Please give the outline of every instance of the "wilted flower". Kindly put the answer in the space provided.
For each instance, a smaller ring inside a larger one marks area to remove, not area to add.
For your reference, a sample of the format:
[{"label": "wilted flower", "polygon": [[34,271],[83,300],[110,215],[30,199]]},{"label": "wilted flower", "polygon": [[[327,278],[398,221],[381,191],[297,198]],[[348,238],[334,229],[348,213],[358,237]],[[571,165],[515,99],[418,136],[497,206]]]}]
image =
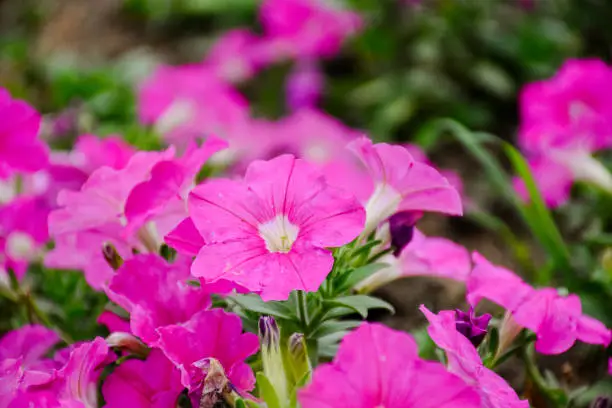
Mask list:
[{"label": "wilted flower", "polygon": [[319,365],[314,372],[312,383],[299,392],[299,400],[303,408],[367,408],[374,407],[431,408],[481,407],[479,396],[472,388],[457,376],[448,372],[440,363],[421,360],[418,356],[417,345],[408,334],[396,331],[379,324],[363,323],[359,328],[344,337],[333,363]]},{"label": "wilted flower", "polygon": [[255,161],[249,166],[244,181],[222,180],[211,180],[195,188],[190,194],[189,205],[190,216],[206,243],[199,252],[191,270],[194,276],[201,277],[208,283],[224,279],[260,294],[264,300],[285,300],[292,290],[315,291],[330,271],[333,263],[333,256],[326,248],[344,245],[356,237],[363,227],[364,210],[353,197],[327,185],[324,178],[315,168],[304,161],[289,155],[283,155],[269,161]]}]

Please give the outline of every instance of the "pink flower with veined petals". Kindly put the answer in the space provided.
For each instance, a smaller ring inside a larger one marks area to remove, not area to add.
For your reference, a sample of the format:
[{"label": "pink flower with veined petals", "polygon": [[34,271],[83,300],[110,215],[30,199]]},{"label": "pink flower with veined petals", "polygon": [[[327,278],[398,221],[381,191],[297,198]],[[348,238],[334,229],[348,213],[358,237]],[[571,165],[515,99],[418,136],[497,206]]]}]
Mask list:
[{"label": "pink flower with veined petals", "polygon": [[201,364],[205,359],[213,358],[219,361],[232,384],[238,392],[251,391],[255,384],[255,380],[252,369],[243,361],[258,350],[259,344],[257,336],[251,333],[243,333],[241,319],[237,316],[226,312],[220,309],[206,310],[196,314],[186,323],[161,327],[158,331],[160,336],[159,346],[166,355],[180,370],[182,383],[191,393],[200,391],[206,373]]},{"label": "pink flower with veined petals", "polygon": [[[518,142],[528,159],[535,179],[549,207],[555,207],[567,201],[571,186],[575,180],[585,180],[612,191],[612,177],[601,163],[591,157],[592,153],[612,145],[612,96],[612,69],[600,60],[567,60],[553,78],[529,84],[522,90],[520,99],[521,123]],[[528,197],[521,181],[517,181],[516,186],[518,191],[524,198]]]},{"label": "pink flower with veined petals", "polygon": [[374,230],[378,224],[399,211],[434,211],[454,215],[462,215],[462,209],[461,198],[458,193],[438,171],[428,165],[415,161],[406,148],[383,143],[373,144],[368,138],[364,137],[351,143],[349,147],[361,160],[367,168],[373,181],[372,192],[366,206],[367,219],[365,230],[366,234]]},{"label": "pink flower with veined petals", "polygon": [[367,292],[371,292],[377,288],[399,278],[415,276],[426,276],[452,279],[457,281],[464,282],[470,274],[471,264],[469,253],[465,248],[447,239],[439,237],[427,237],[415,228],[411,240],[397,257],[390,254],[379,260],[390,265],[377,272],[358,284],[356,289]]},{"label": "pink flower with veined petals", "polygon": [[0,88],[0,178],[6,178],[14,172],[25,173],[31,173],[43,169],[48,163],[48,148],[45,143],[37,138],[41,120],[40,114],[24,101],[12,99],[7,90]]},{"label": "pink flower with veined petals", "polygon": [[462,378],[467,383],[473,386],[480,395],[483,408],[529,408],[529,402],[519,400],[516,393],[505,380],[491,370],[485,367],[476,349],[469,339],[456,330],[455,311],[442,311],[435,315],[422,304],[420,308],[429,322],[428,332],[433,341],[446,352],[448,363],[448,370]]},{"label": "pink flower with veined petals", "polygon": [[249,118],[248,103],[243,97],[204,65],[187,65],[174,67],[162,66],[142,84],[138,96],[138,113],[141,123],[148,125],[154,125],[165,140],[182,148],[195,139],[203,139],[214,134],[227,140],[235,127],[245,122]]},{"label": "pink flower with veined petals", "polygon": [[190,263],[184,258],[177,259],[174,263],[170,264],[157,255],[151,254],[143,254],[126,261],[117,271],[110,283],[108,293],[109,297],[129,312],[132,332],[150,346],[155,346],[159,336],[156,329],[164,326],[186,322],[196,313],[209,307],[211,303],[209,295],[202,288],[191,286],[187,283]]},{"label": "pink flower with veined petals", "polygon": [[338,52],[344,40],[358,32],[362,25],[361,17],[356,13],[331,7],[325,1],[317,0],[265,0],[260,9],[260,18],[267,38],[276,45],[279,56],[292,57],[330,57]]},{"label": "pink flower with veined petals", "polygon": [[418,356],[417,346],[410,335],[390,329],[380,324],[363,323],[359,328],[345,336],[333,363],[320,365],[315,369],[311,384],[299,392],[298,398],[302,408],[368,408],[377,407],[400,408],[461,408],[480,407],[478,394],[458,377],[448,372],[440,363],[421,360]]},{"label": "pink flower with veined petals", "polygon": [[538,336],[535,345],[537,351],[544,354],[560,354],[572,347],[577,339],[587,343],[607,346],[612,339],[612,333],[600,322],[583,314],[580,300],[577,295],[560,296],[556,289],[550,288],[534,289],[509,270],[492,264],[479,254],[474,252],[473,259],[475,266],[467,281],[467,298],[470,304],[475,306],[483,297],[498,304],[510,312],[516,323],[534,332]]},{"label": "pink flower with veined petals", "polygon": [[106,403],[105,408],[121,408],[125,407],[136,408],[176,408],[177,400],[184,387],[181,383],[179,370],[169,361],[159,349],[153,349],[145,361],[134,359],[126,360],[117,367],[105,380],[102,387],[102,393]]},{"label": "pink flower with veined petals", "polygon": [[189,200],[189,214],[206,243],[200,250],[192,267],[192,275],[203,278],[208,283],[224,279],[235,283],[261,295],[264,300],[285,300],[292,290],[316,291],[331,269],[334,256],[325,248],[341,246],[350,242],[362,231],[365,214],[362,207],[353,197],[340,190],[328,186],[322,174],[305,161],[289,155],[284,155],[268,161],[255,161],[248,167],[244,181],[212,180],[197,187],[191,192]]}]

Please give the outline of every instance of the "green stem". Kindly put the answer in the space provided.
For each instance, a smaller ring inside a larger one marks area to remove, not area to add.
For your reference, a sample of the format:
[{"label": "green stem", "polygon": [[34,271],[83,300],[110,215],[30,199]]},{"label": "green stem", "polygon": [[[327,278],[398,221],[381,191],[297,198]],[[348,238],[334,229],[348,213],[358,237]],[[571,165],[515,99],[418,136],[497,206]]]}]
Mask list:
[{"label": "green stem", "polygon": [[550,387],[538,368],[536,364],[534,352],[534,347],[533,343],[525,344],[521,349],[521,356],[526,368],[527,373],[531,379],[548,400],[552,402],[557,406],[561,403],[560,398],[559,389]]},{"label": "green stem", "polygon": [[66,333],[60,329],[55,325],[52,322],[45,312],[40,308],[32,296],[28,293],[22,293],[21,298],[23,300],[31,323],[34,323],[32,317],[35,317],[36,320],[45,326],[51,328],[57,332],[65,343],[71,344],[75,341]]},{"label": "green stem", "polygon": [[[297,293],[297,299],[298,315],[305,331],[308,326],[309,322],[307,302],[306,293],[300,289]],[[308,335],[308,332],[303,334]]]}]

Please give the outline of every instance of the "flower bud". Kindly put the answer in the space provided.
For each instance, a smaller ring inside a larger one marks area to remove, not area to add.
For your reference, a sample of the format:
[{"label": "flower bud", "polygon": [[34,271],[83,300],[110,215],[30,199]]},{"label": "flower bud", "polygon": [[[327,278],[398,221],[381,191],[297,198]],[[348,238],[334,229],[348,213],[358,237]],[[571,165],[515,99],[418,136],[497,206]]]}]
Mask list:
[{"label": "flower bud", "polygon": [[471,306],[469,312],[464,312],[458,309],[456,311],[456,329],[467,338],[471,341],[474,346],[478,347],[482,342],[487,333],[487,328],[492,316],[489,314],[484,314],[481,316],[476,316],[473,306],[472,308]]},{"label": "flower bud", "polygon": [[402,211],[404,212],[399,212],[393,215],[389,218],[389,229],[391,237],[391,243],[394,248],[393,255],[398,256],[405,247],[409,244],[413,237],[415,224],[422,215],[422,213],[414,211]]},{"label": "flower bud", "polygon": [[505,314],[499,330],[499,344],[497,352],[496,350],[496,355],[499,356],[505,351],[506,351],[523,329],[514,319],[508,310]]},{"label": "flower bud", "polygon": [[105,259],[112,269],[116,271],[123,265],[123,259],[119,254],[114,246],[110,243],[105,243],[102,249],[102,252]]},{"label": "flower bud", "polygon": [[591,403],[590,408],[612,408],[612,401],[611,397],[599,396]]},{"label": "flower bud", "polygon": [[306,342],[303,334],[299,333],[295,333],[290,336],[288,348],[289,351],[288,356],[289,365],[293,379],[294,384],[297,384],[305,378],[310,376],[312,369],[309,358]]},{"label": "flower bud", "polygon": [[109,347],[118,348],[122,350],[127,351],[133,354],[141,357],[145,357],[149,354],[150,350],[143,342],[133,335],[129,333],[121,332],[113,332],[105,339]]},{"label": "flower bud", "polygon": [[270,316],[262,316],[259,321],[259,336],[261,347],[261,353],[263,366],[263,370],[265,375],[276,392],[278,399],[283,407],[288,401],[288,389],[287,378],[283,362],[283,358],[280,343],[280,331],[274,318]]}]

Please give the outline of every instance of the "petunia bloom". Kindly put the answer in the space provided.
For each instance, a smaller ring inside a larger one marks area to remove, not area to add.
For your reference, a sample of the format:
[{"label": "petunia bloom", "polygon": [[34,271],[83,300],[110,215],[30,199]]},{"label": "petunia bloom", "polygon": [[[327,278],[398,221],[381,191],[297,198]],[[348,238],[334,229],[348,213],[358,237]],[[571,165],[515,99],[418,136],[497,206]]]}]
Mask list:
[{"label": "petunia bloom", "polygon": [[[612,190],[612,177],[602,164],[592,157],[593,152],[612,146],[612,98],[609,93],[612,88],[612,69],[601,61],[592,59],[578,60],[571,59],[566,61],[553,78],[529,84],[522,90],[520,98],[521,123],[518,142],[529,161],[535,179],[548,205],[554,207],[564,203],[569,197],[570,188],[575,180],[584,180]],[[525,197],[526,193],[521,182],[517,182],[517,190]]]},{"label": "petunia bloom", "polygon": [[202,384],[207,374],[203,366],[203,362],[212,358],[219,361],[232,384],[239,393],[252,390],[255,384],[255,379],[250,367],[243,361],[258,350],[258,339],[255,334],[242,332],[242,324],[239,317],[219,309],[198,312],[188,321],[181,324],[165,326],[158,329],[160,337],[159,346],[165,354],[180,370],[182,383],[192,393],[201,392]]},{"label": "petunia bloom", "polygon": [[265,0],[260,9],[260,17],[266,37],[275,44],[280,56],[291,57],[330,57],[338,52],[344,40],[353,35],[361,28],[362,24],[360,16],[353,12],[332,7],[324,1],[318,0]]},{"label": "petunia bloom", "polygon": [[364,137],[351,143],[349,147],[365,165],[369,172],[373,182],[371,194],[366,206],[367,219],[365,233],[371,232],[382,222],[397,212],[402,211],[434,211],[454,215],[462,215],[461,197],[445,178],[435,169],[423,163],[415,161],[406,148],[383,143],[374,144],[368,139]]},{"label": "petunia bloom", "polygon": [[486,336],[489,323],[492,317],[490,314],[486,313],[480,316],[477,316],[472,306],[468,312],[464,312],[460,309],[456,309],[455,324],[456,330],[463,335],[476,347],[480,345]]},{"label": "petunia bloom", "polygon": [[366,292],[370,292],[396,279],[413,276],[426,276],[451,279],[462,282],[466,280],[471,270],[471,264],[468,251],[461,246],[447,239],[439,237],[427,237],[415,228],[412,239],[397,257],[391,254],[386,255],[379,260],[389,265],[373,274],[357,285],[356,289]]},{"label": "petunia bloom", "polygon": [[507,310],[517,324],[534,332],[538,336],[535,345],[537,351],[544,354],[560,354],[572,347],[577,339],[587,343],[607,346],[612,339],[612,333],[600,322],[583,314],[580,299],[575,295],[561,296],[556,289],[552,288],[535,289],[526,283],[519,277],[509,270],[492,264],[478,253],[473,253],[473,259],[475,266],[467,281],[467,299],[472,306],[476,306],[479,301],[484,298],[498,304]]},{"label": "petunia bloom", "polygon": [[197,187],[191,192],[189,200],[189,214],[205,243],[199,252],[191,270],[194,276],[202,277],[208,284],[223,279],[237,284],[261,295],[264,300],[285,300],[292,290],[316,291],[331,269],[334,256],[325,248],[341,246],[350,242],[362,231],[365,215],[362,207],[353,197],[340,190],[328,186],[322,174],[306,162],[289,155],[284,155],[268,161],[255,161],[248,167],[244,181],[212,180]]},{"label": "petunia bloom", "polygon": [[409,334],[396,331],[379,324],[363,323],[359,328],[345,336],[332,363],[319,365],[314,372],[311,384],[299,392],[298,398],[302,408],[368,408],[377,407],[400,408],[422,408],[481,407],[478,394],[473,389],[457,376],[448,372],[440,363],[421,360],[418,356],[417,345]]},{"label": "petunia bloom", "polygon": [[186,282],[189,277],[189,264],[186,259],[177,259],[173,264],[169,264],[156,254],[143,254],[126,261],[117,271],[110,283],[108,293],[111,298],[130,313],[130,323],[131,331],[149,345],[154,347],[159,337],[157,329],[164,326],[186,322],[196,313],[209,307],[211,302],[210,297],[202,288],[191,286]]},{"label": "petunia bloom", "polygon": [[493,371],[485,367],[476,349],[469,339],[456,329],[456,315],[454,311],[441,311],[437,315],[428,310],[425,306],[421,305],[420,309],[429,322],[428,332],[433,341],[446,352],[448,363],[448,370],[462,378],[465,382],[473,386],[480,396],[483,408],[529,408],[529,403],[519,399],[515,392],[506,381]]},{"label": "petunia bloom", "polygon": [[27,102],[12,99],[8,91],[0,87],[0,178],[5,179],[14,172],[23,173],[31,173],[43,169],[48,164],[49,158],[48,148],[43,141],[37,139],[41,120],[41,116]]},{"label": "petunia bloom", "polygon": [[153,349],[146,360],[129,359],[121,363],[105,380],[102,387],[102,393],[106,402],[105,408],[115,408],[129,407],[136,408],[176,408],[179,395],[184,388],[180,380],[180,372],[165,356],[159,349]]}]

